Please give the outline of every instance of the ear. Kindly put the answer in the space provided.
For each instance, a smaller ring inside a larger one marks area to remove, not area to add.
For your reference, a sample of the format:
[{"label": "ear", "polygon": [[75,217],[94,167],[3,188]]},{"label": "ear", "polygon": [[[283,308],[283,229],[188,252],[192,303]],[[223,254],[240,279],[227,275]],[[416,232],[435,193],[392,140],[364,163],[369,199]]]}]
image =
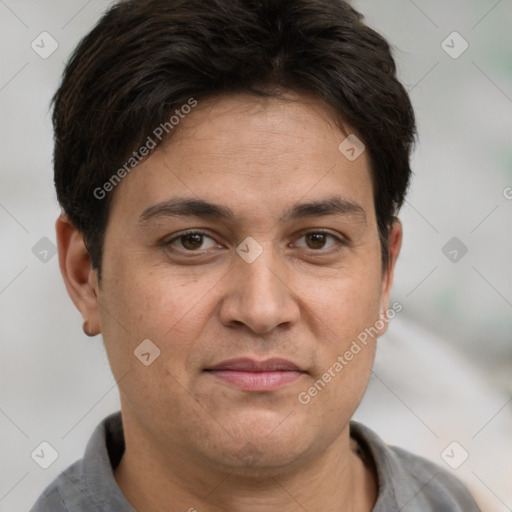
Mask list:
[{"label": "ear", "polygon": [[[399,219],[397,217],[393,223],[388,239],[388,263],[387,268],[383,268],[382,277],[381,299],[380,310],[380,319],[387,319],[387,313],[389,306],[389,299],[394,277],[394,268],[401,249],[403,233],[402,225]],[[388,321],[384,321],[384,328],[380,330],[379,335],[383,335],[387,328]]]},{"label": "ear", "polygon": [[56,228],[59,262],[60,269],[69,295],[84,319],[84,331],[87,335],[92,336],[99,334],[101,330],[100,326],[99,305],[97,300],[98,286],[97,271],[93,269],[90,257],[84,242],[83,236],[71,222],[66,214],[62,214],[56,221]]}]

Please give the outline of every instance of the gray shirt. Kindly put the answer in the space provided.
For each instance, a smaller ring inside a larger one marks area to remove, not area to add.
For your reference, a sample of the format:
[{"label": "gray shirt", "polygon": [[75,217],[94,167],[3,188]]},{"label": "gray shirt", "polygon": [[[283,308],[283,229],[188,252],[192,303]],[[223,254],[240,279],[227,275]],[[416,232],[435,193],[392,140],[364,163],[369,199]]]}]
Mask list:
[{"label": "gray shirt", "polygon": [[[412,454],[400,448],[386,445],[371,429],[353,420],[350,424],[351,435],[374,462],[378,478],[378,497],[373,512],[481,512],[464,485],[446,470],[421,457]],[[42,493],[30,512],[135,512],[119,488],[114,477],[114,470],[120,462],[125,448],[121,414],[117,412],[107,417],[97,426],[87,445],[84,456],[61,473]]]}]

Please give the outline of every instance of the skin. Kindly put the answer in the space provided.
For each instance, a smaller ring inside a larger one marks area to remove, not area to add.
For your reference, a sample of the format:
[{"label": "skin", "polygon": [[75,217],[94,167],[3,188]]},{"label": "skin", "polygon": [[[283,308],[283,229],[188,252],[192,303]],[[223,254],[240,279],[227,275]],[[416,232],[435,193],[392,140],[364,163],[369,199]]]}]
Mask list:
[{"label": "skin", "polygon": [[[191,510],[206,511],[325,511],[371,511],[378,495],[375,471],[358,456],[356,443],[350,438],[349,422],[366,389],[375,355],[376,336],[306,405],[299,403],[298,394],[308,390],[348,348],[360,332],[373,325],[387,309],[394,267],[400,248],[403,230],[397,220],[389,236],[390,264],[383,270],[375,212],[369,158],[365,151],[352,163],[337,148],[351,130],[341,131],[325,108],[314,99],[289,93],[286,99],[264,99],[240,94],[201,102],[181,122],[172,139],[146,159],[116,187],[106,232],[100,284],[79,233],[64,214],[56,221],[60,266],[70,295],[83,317],[89,335],[101,333],[120,393],[126,451],[114,475],[124,494],[137,511]],[[242,391],[202,370],[229,358],[287,358],[305,371],[297,380],[271,392]],[[142,223],[138,217],[148,208],[178,196],[199,198],[229,207],[236,214],[233,221],[194,217],[159,216]],[[316,216],[287,221],[278,220],[284,211],[295,203],[334,196],[346,198],[364,209],[364,218],[356,213]],[[133,354],[143,339],[149,339],[160,349],[160,356],[146,367]],[[264,250],[256,260],[248,264],[235,250],[250,235]],[[201,240],[175,237],[187,229],[202,229],[208,232]],[[304,232],[326,229],[330,236],[311,241]],[[335,237],[347,242],[339,246]],[[252,462],[242,455],[253,454]]]}]

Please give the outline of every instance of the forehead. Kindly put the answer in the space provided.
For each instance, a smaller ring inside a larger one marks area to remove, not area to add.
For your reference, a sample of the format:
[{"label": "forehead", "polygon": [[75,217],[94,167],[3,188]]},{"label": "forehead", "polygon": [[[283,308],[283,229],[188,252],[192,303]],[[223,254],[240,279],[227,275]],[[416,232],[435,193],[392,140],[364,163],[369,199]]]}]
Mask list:
[{"label": "forehead", "polygon": [[353,129],[338,127],[332,115],[322,103],[311,98],[293,95],[282,98],[261,98],[249,95],[222,96],[200,103],[179,121],[171,138],[128,175],[117,188],[113,201],[113,207],[143,211],[159,203],[186,196],[226,205],[242,219],[246,212],[260,215],[262,210],[278,218],[295,203],[341,195],[346,200],[362,206],[370,216],[373,212],[373,194],[369,158],[365,151],[354,160],[349,160],[339,147],[348,136],[353,136]]},{"label": "forehead", "polygon": [[265,164],[257,170],[275,173],[277,162],[284,161],[295,163],[294,167],[300,169],[300,161],[305,158],[321,161],[328,157],[336,158],[340,157],[339,144],[349,133],[350,128],[346,127],[342,130],[337,125],[334,113],[318,100],[308,96],[287,93],[285,96],[266,98],[245,94],[215,97],[199,104],[194,110],[181,121],[174,137],[164,148],[179,150],[180,146],[189,147],[192,142],[196,148],[193,155],[187,155],[188,160],[208,154],[215,156],[227,156],[226,163],[236,164],[236,157],[242,157],[247,164],[250,159],[254,160],[254,165]]}]

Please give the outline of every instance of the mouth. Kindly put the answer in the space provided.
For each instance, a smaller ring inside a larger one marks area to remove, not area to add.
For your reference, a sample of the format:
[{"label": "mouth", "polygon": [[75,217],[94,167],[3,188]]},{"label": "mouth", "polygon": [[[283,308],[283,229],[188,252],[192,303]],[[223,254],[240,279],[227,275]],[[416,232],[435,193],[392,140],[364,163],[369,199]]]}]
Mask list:
[{"label": "mouth", "polygon": [[225,361],[204,370],[205,372],[227,384],[238,388],[245,391],[266,392],[277,390],[298,379],[306,373],[292,362],[284,359],[276,358],[269,359],[262,361],[258,361],[248,358],[239,358]]}]

